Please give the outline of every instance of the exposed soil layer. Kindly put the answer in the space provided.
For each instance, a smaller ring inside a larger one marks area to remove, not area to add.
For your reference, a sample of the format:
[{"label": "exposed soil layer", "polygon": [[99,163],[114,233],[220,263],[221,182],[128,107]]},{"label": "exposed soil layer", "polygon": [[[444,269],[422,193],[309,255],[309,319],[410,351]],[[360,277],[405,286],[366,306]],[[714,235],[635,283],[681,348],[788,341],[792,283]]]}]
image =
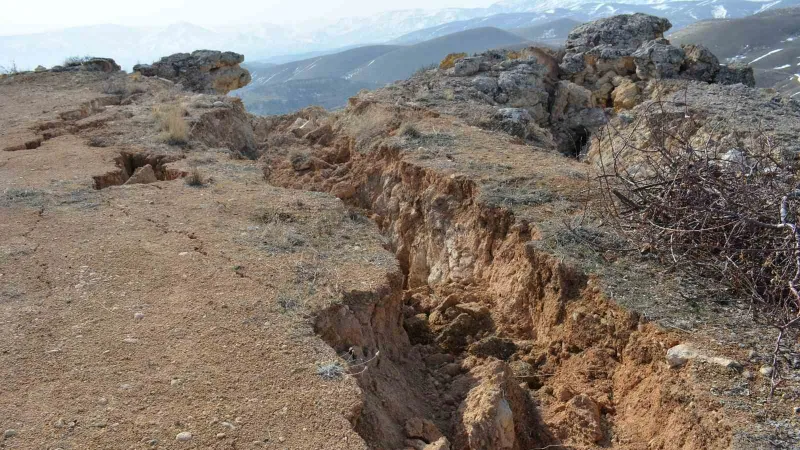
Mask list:
[{"label": "exposed soil layer", "polygon": [[[594,280],[536,247],[536,224],[517,220],[510,209],[485,205],[480,199],[482,186],[469,178],[438,170],[390,144],[365,152],[356,151],[356,140],[344,134],[332,148],[309,149],[313,168],[297,170],[296,156],[285,161],[272,160],[270,181],[283,186],[330,192],[367,211],[389,241],[405,276],[402,284],[383,294],[377,303],[357,296],[320,314],[314,330],[347,360],[366,395],[364,407],[353,426],[373,448],[418,448],[436,443],[432,437],[421,444],[408,430],[409,420],[431,420],[455,449],[530,449],[550,446],[636,448],[730,448],[733,421],[724,419],[717,403],[702,392],[698,385],[666,367],[662,359],[666,348],[678,342],[678,337],[649,324],[608,300]],[[380,114],[374,107],[363,115]]]}]

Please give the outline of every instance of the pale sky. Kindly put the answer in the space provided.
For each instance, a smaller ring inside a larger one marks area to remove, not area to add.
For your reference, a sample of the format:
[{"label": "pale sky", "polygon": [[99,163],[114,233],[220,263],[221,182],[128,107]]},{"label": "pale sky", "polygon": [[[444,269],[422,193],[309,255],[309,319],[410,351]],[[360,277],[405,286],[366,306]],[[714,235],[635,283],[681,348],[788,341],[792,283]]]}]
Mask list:
[{"label": "pale sky", "polygon": [[496,0],[397,0],[387,1],[365,0],[303,0],[299,1],[255,0],[240,0],[232,3],[219,0],[142,0],[130,1],[108,0],[18,0],[4,2],[0,19],[0,35],[36,33],[42,31],[92,24],[147,25],[159,26],[182,21],[208,26],[220,26],[253,23],[272,23],[290,25],[318,19],[329,19],[354,16],[364,16],[384,11],[419,8],[432,9],[451,7],[487,7]]}]

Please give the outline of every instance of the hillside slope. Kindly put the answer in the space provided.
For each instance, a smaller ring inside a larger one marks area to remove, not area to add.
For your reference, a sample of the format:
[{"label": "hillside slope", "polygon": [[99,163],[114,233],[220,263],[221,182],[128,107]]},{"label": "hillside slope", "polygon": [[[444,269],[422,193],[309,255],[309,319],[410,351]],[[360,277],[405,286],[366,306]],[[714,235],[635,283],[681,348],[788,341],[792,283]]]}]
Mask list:
[{"label": "hillside slope", "polygon": [[528,42],[525,38],[516,35],[496,28],[486,27],[459,32],[427,41],[411,46],[399,48],[376,59],[371,63],[361,68],[350,78],[356,81],[367,81],[377,83],[386,83],[406,78],[422,67],[437,63],[449,53],[458,52],[472,53],[479,52],[494,48],[503,48],[523,45]]},{"label": "hillside slope", "polygon": [[254,70],[253,77],[253,85],[275,84],[295,80],[304,80],[318,78],[347,78],[350,73],[362,66],[369,63],[380,56],[400,48],[399,46],[385,45],[375,45],[355,48],[341,52],[277,65],[268,66],[264,65],[252,66]]},{"label": "hillside slope", "polygon": [[778,86],[782,91],[795,96],[800,90],[800,42],[800,7],[795,7],[768,11],[749,17],[727,20],[702,21],[678,31],[668,37],[677,44],[698,43],[705,45],[724,62],[744,62],[755,68],[758,85],[764,87]]}]

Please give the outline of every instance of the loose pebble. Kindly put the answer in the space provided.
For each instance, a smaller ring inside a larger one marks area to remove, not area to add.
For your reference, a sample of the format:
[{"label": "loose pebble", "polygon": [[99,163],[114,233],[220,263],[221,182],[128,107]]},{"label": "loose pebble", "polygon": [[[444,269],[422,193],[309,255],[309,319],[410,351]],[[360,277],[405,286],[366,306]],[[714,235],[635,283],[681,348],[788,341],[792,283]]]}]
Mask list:
[{"label": "loose pebble", "polygon": [[140,312],[136,312],[134,315],[134,319],[136,320],[140,320],[144,319],[145,316],[144,313]]},{"label": "loose pebble", "polygon": [[8,429],[4,431],[3,435],[5,439],[8,439],[16,436],[17,435],[17,431],[13,429]]},{"label": "loose pebble", "polygon": [[219,439],[223,439],[227,436],[226,435],[225,433],[218,433],[217,435],[216,433],[216,438]]},{"label": "loose pebble", "polygon": [[181,432],[176,435],[176,440],[179,441],[184,442],[188,441],[192,439],[192,435],[190,432],[184,431],[185,432]]},{"label": "loose pebble", "polygon": [[762,366],[759,371],[763,376],[767,377],[771,377],[773,372],[773,368],[770,366]]}]

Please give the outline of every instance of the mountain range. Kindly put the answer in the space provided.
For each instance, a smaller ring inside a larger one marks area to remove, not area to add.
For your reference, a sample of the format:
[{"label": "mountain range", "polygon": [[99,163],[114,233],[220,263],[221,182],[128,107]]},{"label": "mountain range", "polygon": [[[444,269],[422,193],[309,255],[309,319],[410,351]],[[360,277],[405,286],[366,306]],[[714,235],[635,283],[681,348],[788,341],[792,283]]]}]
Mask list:
[{"label": "mountain range", "polygon": [[643,12],[670,18],[676,30],[703,19],[743,17],[774,8],[800,5],[800,0],[625,0],[624,4],[582,0],[504,0],[485,8],[451,8],[431,11],[419,9],[386,12],[366,17],[351,17],[328,22],[309,23],[299,27],[289,27],[267,23],[222,27],[208,27],[182,22],[163,27],[133,27],[117,25],[95,25],[27,35],[0,36],[0,65],[31,69],[38,65],[50,66],[58,64],[70,56],[94,55],[114,57],[126,70],[138,62],[149,62],[167,54],[204,48],[232,50],[246,55],[250,62],[285,55],[324,51],[369,44],[414,44],[457,32],[490,26],[506,30],[529,27],[564,19],[582,22],[620,13]]}]

